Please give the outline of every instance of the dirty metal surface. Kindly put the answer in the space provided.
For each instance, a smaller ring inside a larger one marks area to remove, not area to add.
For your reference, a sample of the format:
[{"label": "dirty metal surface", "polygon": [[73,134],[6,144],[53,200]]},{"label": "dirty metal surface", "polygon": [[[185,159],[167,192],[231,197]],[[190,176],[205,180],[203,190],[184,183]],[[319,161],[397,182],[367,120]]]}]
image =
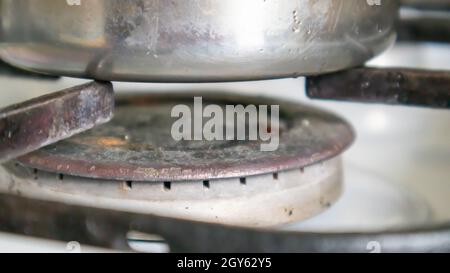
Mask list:
[{"label": "dirty metal surface", "polygon": [[169,244],[171,252],[180,253],[186,252],[197,253],[256,253],[325,252],[369,252],[368,247],[372,241],[381,244],[383,253],[396,252],[450,252],[450,224],[398,231],[387,231],[383,233],[318,233],[284,232],[269,230],[242,228],[175,219],[156,216],[70,205],[63,203],[36,200],[5,194],[0,194],[0,231],[57,240],[65,242],[76,241],[82,244],[124,250],[130,250],[127,238],[128,231],[134,231],[161,236]]},{"label": "dirty metal surface", "polygon": [[335,115],[304,105],[268,99],[234,96],[203,94],[203,105],[214,104],[222,106],[240,104],[269,105],[280,105],[280,135],[278,151],[270,152],[262,152],[260,148],[261,141],[175,141],[171,135],[171,126],[178,118],[171,118],[171,110],[174,105],[183,104],[193,107],[193,95],[165,95],[139,95],[118,99],[114,119],[109,123],[92,130],[20,158],[20,162],[30,167],[51,172],[85,177],[133,181],[160,181],[206,180],[222,178],[244,177],[304,167],[339,155],[354,141],[354,134],[350,125]]},{"label": "dirty metal surface", "polygon": [[29,79],[46,80],[57,80],[61,77],[52,75],[40,74],[20,69],[12,66],[0,60],[0,76],[6,77],[25,78]]},{"label": "dirty metal surface", "polygon": [[12,159],[74,135],[87,130],[99,124],[105,123],[111,119],[113,113],[114,103],[114,96],[112,86],[110,83],[93,82],[71,88],[8,107],[0,110],[0,161],[4,161]]},{"label": "dirty metal surface", "polygon": [[172,217],[182,219],[249,227],[269,227],[303,220],[314,216],[331,207],[341,195],[343,187],[343,171],[341,158],[337,157],[308,167],[278,173],[227,179],[217,179],[209,181],[157,182],[152,183],[142,182],[92,179],[58,174],[35,170],[10,162],[0,165],[0,191],[36,199],[69,203],[93,207]]},{"label": "dirty metal surface", "polygon": [[435,71],[404,69],[397,69],[357,68],[350,70],[322,76],[309,77],[306,84],[307,94],[310,98],[317,99],[336,100],[367,103],[379,103],[397,105],[430,107],[433,108],[450,108],[450,72],[446,71]]},{"label": "dirty metal surface", "polygon": [[[122,0],[105,0],[87,1],[74,9],[64,1],[44,0],[17,0],[13,1],[2,1],[0,20],[2,35],[2,58],[9,63],[34,70],[62,76],[83,77],[112,81],[173,82],[217,82],[280,78],[337,71],[362,64],[387,48],[395,41],[395,24],[399,6],[396,0],[386,1],[381,5],[374,6],[360,0],[336,0],[332,1],[302,0],[291,1],[281,0],[264,1],[256,0],[230,0],[224,1],[200,0],[196,1]],[[74,37],[75,41],[64,37]],[[46,18],[45,25],[42,18]]]}]

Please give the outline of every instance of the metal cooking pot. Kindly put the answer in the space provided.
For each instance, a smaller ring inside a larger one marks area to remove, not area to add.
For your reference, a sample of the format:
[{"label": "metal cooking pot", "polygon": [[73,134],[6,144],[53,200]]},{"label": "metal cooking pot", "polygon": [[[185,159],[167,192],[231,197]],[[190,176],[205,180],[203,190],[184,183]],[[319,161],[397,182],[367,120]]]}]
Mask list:
[{"label": "metal cooking pot", "polygon": [[360,65],[392,44],[395,39],[395,23],[399,6],[397,0],[382,0],[379,5],[374,0],[174,0],[39,0],[1,0],[0,56],[3,60],[19,67],[39,72],[68,76],[95,78],[101,80],[181,82],[251,80],[326,73]]}]

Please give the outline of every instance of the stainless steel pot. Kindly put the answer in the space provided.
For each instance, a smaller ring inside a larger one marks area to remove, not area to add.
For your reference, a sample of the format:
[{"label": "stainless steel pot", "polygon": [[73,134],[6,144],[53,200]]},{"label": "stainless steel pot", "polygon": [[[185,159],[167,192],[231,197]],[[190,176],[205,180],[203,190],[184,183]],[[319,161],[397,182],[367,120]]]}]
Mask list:
[{"label": "stainless steel pot", "polygon": [[373,0],[186,0],[39,0],[1,0],[1,36],[0,56],[7,62],[26,69],[58,75],[93,78],[101,80],[187,82],[249,80],[316,74],[335,71],[359,65],[386,49],[395,39],[395,24],[398,8],[398,0],[382,0],[380,6]]}]

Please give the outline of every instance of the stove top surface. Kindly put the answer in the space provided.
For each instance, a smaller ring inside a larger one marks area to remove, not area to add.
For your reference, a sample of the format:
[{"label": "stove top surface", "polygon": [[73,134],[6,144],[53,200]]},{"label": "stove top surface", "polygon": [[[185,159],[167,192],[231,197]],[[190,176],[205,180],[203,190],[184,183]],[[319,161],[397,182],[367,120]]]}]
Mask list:
[{"label": "stove top surface", "polygon": [[[253,82],[202,84],[165,84],[115,83],[116,90],[120,93],[125,93],[131,90],[141,92],[167,92],[219,90],[223,92],[270,95],[315,105],[334,111],[347,119],[356,128],[357,140],[353,147],[344,155],[344,164],[346,188],[340,201],[327,212],[308,221],[286,227],[291,230],[326,231],[377,231],[408,226],[419,226],[450,221],[450,216],[448,196],[450,192],[448,161],[450,163],[450,113],[446,110],[436,110],[413,108],[328,102],[319,102],[307,100],[302,89],[305,81],[301,78]],[[392,66],[402,66],[441,69],[450,69],[450,47],[429,44],[421,46],[398,45],[371,63],[371,65]],[[0,106],[4,106],[46,93],[84,82],[83,80],[64,78],[53,81],[20,79],[8,77],[0,77],[4,92],[0,94]]]}]

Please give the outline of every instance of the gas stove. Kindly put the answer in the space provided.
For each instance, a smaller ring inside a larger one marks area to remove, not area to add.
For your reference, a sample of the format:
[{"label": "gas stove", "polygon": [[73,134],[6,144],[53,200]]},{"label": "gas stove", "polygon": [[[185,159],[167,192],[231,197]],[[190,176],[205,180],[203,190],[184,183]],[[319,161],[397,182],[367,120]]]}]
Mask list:
[{"label": "gas stove", "polygon": [[[3,164],[0,168],[1,230],[31,236],[17,237],[3,233],[0,237],[0,248],[6,251],[11,248],[26,251],[29,240],[40,242],[35,251],[72,251],[80,248],[84,251],[104,251],[83,246],[92,245],[110,249],[148,251],[260,251],[295,252],[448,251],[450,247],[448,223],[450,219],[447,196],[450,192],[448,163],[450,159],[450,125],[448,72],[432,72],[450,70],[450,47],[442,42],[444,35],[419,31],[416,10],[407,10],[404,16],[409,20],[400,36],[402,41],[366,65],[373,68],[359,68],[324,76],[270,80],[253,82],[201,83],[113,83],[116,95],[114,115],[112,121],[35,151]],[[172,124],[170,112],[176,104],[193,104],[195,97],[203,97],[203,104],[213,104],[225,109],[228,104],[280,105],[280,145],[275,152],[261,153],[252,142],[238,143],[231,141],[173,141],[168,133]],[[82,79],[46,77],[13,70],[0,77],[3,88],[21,92],[2,92],[0,106],[6,106],[56,91],[88,83]],[[223,237],[248,242],[243,246],[224,242]],[[33,236],[63,241],[63,244],[32,239]],[[401,104],[409,107],[377,104],[361,104],[354,102]],[[441,43],[418,42],[423,39]],[[421,90],[412,95],[409,90]],[[346,92],[335,92],[345,87]]]}]

